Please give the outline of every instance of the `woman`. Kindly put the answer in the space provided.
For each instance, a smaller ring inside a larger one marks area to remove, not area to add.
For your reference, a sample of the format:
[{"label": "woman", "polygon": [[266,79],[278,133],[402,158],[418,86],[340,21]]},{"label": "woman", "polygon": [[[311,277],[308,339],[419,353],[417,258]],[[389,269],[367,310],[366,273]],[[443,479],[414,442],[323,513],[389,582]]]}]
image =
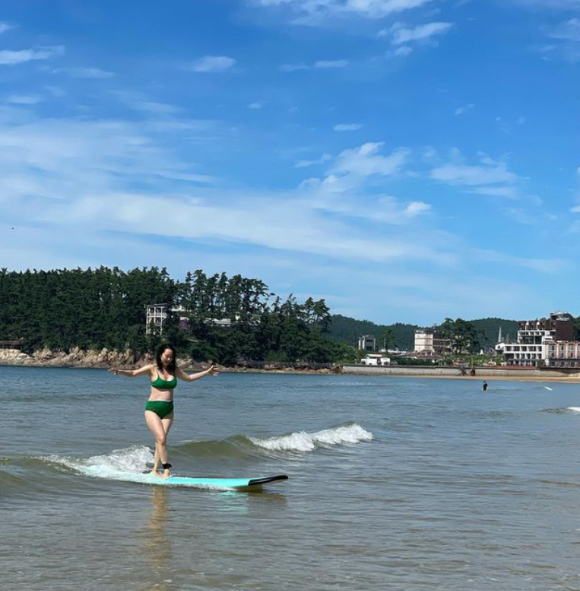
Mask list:
[{"label": "woman", "polygon": [[177,384],[177,378],[186,381],[194,381],[208,375],[217,375],[217,370],[213,365],[207,370],[193,374],[185,374],[176,364],[176,350],[171,344],[163,344],[157,349],[156,362],[135,370],[123,370],[116,368],[112,368],[108,371],[116,375],[131,377],[149,374],[151,381],[151,392],[145,407],[145,422],[155,437],[156,443],[153,469],[152,474],[159,476],[159,466],[163,468],[162,478],[169,478],[172,465],[168,463],[166,441],[174,418],[173,397],[173,391]]}]

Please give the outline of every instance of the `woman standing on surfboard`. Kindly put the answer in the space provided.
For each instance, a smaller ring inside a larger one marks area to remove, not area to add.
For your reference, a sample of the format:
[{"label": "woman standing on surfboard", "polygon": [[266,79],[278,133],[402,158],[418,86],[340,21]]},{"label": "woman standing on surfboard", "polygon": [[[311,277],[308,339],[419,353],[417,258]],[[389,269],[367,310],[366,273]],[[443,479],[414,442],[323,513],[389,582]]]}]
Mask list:
[{"label": "woman standing on surfboard", "polygon": [[156,362],[135,370],[123,370],[116,368],[112,368],[108,371],[116,375],[134,377],[149,374],[151,382],[151,392],[145,407],[145,422],[155,437],[156,443],[153,469],[152,474],[159,476],[159,467],[163,468],[162,478],[169,478],[172,465],[168,463],[167,452],[167,437],[174,418],[173,391],[177,384],[177,378],[186,381],[194,381],[208,375],[216,375],[218,370],[212,365],[207,370],[191,374],[185,374],[176,364],[176,349],[170,344],[163,344],[157,349]]}]

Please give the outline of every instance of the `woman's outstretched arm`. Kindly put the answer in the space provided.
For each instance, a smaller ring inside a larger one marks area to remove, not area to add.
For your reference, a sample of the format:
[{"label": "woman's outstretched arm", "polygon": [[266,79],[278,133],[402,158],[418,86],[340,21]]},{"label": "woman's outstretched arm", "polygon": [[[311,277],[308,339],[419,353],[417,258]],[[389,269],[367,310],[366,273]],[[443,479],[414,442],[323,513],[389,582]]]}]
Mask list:
[{"label": "woman's outstretched arm", "polygon": [[216,375],[219,373],[217,369],[213,364],[208,369],[203,371],[192,374],[187,374],[177,366],[176,370],[176,376],[185,381],[194,381],[202,378],[208,375]]},{"label": "woman's outstretched arm", "polygon": [[151,368],[153,367],[153,364],[150,364],[135,370],[124,370],[116,368],[112,368],[107,371],[115,375],[121,375],[127,377],[134,377],[144,375],[151,372]]}]

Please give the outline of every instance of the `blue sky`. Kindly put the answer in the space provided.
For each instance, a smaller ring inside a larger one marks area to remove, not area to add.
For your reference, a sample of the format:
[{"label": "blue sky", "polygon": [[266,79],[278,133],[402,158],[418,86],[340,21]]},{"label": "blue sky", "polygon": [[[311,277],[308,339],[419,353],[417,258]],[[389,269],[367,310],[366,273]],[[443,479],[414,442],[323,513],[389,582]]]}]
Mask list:
[{"label": "blue sky", "polygon": [[163,266],[177,279],[196,269],[261,278],[280,296],[325,298],[332,312],[385,323],[401,321],[429,325],[450,317],[534,318],[562,308],[578,316],[580,224],[580,134],[578,69],[580,65],[580,0],[179,0],[127,2],[71,0],[4,0],[0,8],[0,266],[15,270],[108,266]]}]

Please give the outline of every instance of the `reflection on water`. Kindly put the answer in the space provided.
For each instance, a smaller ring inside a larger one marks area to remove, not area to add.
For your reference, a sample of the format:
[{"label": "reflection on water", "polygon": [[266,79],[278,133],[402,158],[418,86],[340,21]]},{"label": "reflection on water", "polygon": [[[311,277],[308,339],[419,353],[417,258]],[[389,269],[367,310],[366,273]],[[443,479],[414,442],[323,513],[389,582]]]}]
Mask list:
[{"label": "reflection on water", "polygon": [[168,497],[169,491],[163,487],[152,487],[152,505],[150,517],[142,532],[144,537],[143,549],[145,556],[145,561],[149,568],[149,581],[144,588],[145,590],[169,591],[174,587],[170,584],[173,582],[171,574],[172,568],[173,551],[171,542],[166,533],[166,527],[168,516]]},{"label": "reflection on water", "polygon": [[222,512],[229,512],[241,515],[248,515],[255,509],[262,512],[265,501],[271,504],[278,503],[281,508],[286,505],[287,500],[285,494],[268,491],[260,489],[255,490],[241,491],[224,491],[219,493],[220,502],[218,510]]}]

